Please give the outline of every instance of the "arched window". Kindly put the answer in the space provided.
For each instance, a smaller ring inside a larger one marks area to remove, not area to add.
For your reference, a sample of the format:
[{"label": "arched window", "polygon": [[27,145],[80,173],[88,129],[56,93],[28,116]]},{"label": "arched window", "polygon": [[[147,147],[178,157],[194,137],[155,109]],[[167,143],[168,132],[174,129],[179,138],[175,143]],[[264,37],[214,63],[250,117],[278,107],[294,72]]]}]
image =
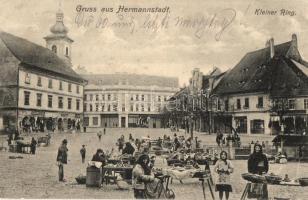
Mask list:
[{"label": "arched window", "polygon": [[52,46],[52,51],[55,53],[57,53],[57,46],[55,45]]},{"label": "arched window", "polygon": [[66,49],[66,56],[69,56],[69,50],[67,46]]}]

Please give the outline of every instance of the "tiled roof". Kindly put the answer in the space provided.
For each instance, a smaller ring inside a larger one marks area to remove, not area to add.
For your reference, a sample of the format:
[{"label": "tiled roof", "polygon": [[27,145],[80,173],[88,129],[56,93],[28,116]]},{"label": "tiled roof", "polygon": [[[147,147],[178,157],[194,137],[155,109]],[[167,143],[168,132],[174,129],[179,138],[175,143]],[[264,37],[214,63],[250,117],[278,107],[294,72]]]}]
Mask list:
[{"label": "tiled roof", "polygon": [[183,95],[187,95],[189,91],[189,88],[187,87],[183,87],[185,88],[182,88],[178,91],[171,97],[170,98],[169,100],[173,100]]},{"label": "tiled roof", "polygon": [[0,32],[0,38],[15,57],[27,66],[29,66],[41,69],[55,73],[58,75],[67,77],[72,79],[76,81],[82,82],[83,81],[82,77],[77,74],[71,67],[70,63],[63,60],[50,50],[46,48],[39,45],[33,43],[27,40],[13,35],[5,32]]},{"label": "tiled roof", "polygon": [[[292,41],[274,46],[275,51],[274,58],[270,58],[270,49],[266,48],[251,52],[246,54],[232,70],[224,76],[218,85],[212,93],[220,95],[242,93],[265,92],[273,96],[293,96],[308,95],[308,84],[307,77],[292,61],[292,56],[287,56],[292,43]],[[305,64],[301,59],[297,61]]]},{"label": "tiled roof", "polygon": [[144,86],[149,86],[170,87],[177,88],[179,87],[178,78],[174,77],[152,76],[146,75],[132,74],[128,74],[120,73],[118,74],[91,74],[81,75],[87,80],[88,80],[89,84],[100,85],[117,85],[121,84],[123,85]]}]

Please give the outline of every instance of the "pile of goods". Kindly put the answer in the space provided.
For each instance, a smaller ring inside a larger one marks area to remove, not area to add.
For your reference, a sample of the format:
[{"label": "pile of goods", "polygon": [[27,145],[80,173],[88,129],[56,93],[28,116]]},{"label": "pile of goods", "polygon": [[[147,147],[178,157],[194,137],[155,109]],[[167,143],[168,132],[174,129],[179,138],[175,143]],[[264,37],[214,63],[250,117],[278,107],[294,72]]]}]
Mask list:
[{"label": "pile of goods", "polygon": [[260,175],[249,173],[246,173],[242,174],[242,177],[243,179],[253,183],[266,183],[266,181],[265,177]]},{"label": "pile of goods", "polygon": [[301,186],[308,186],[308,178],[299,178],[298,180]]},{"label": "pile of goods", "polygon": [[278,184],[282,181],[282,177],[274,174],[272,173],[268,175],[265,175],[265,180],[266,178],[267,183],[272,184]]},{"label": "pile of goods", "polygon": [[23,159],[23,157],[21,156],[9,156],[9,159]]},{"label": "pile of goods", "polygon": [[82,175],[80,175],[75,178],[78,184],[86,184],[86,176]]},{"label": "pile of goods", "polygon": [[243,175],[242,173],[242,178],[250,182],[255,183],[266,183],[274,185],[276,184],[280,184],[283,178],[280,176],[273,173],[268,174],[264,175],[260,175],[249,173],[244,173]]}]

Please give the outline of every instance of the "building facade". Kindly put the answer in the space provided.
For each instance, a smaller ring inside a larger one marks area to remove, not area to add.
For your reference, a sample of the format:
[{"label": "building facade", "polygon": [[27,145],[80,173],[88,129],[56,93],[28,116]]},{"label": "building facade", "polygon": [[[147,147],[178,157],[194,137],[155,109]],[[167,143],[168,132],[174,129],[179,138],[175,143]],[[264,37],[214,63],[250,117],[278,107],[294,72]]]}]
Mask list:
[{"label": "building facade", "polygon": [[245,134],[277,134],[281,132],[289,134],[301,134],[307,131],[308,123],[308,66],[307,62],[303,60],[298,50],[297,36],[293,33],[292,40],[278,45],[274,45],[274,39],[269,40],[266,47],[246,54],[236,66],[226,74],[222,80],[212,93],[212,98],[216,99],[217,103],[216,109],[232,118],[232,125],[238,133]]},{"label": "building facade", "polygon": [[[47,45],[50,49],[35,44],[25,39],[10,34],[5,32],[0,32],[0,67],[2,70],[0,81],[0,131],[9,128],[18,128],[26,131],[35,130],[52,130],[56,129],[63,130],[69,129],[73,127],[80,128],[83,114],[83,91],[86,81],[81,77],[75,73],[70,62],[70,53],[68,57],[65,51],[63,56],[58,53],[64,53],[56,50],[61,48],[55,44],[50,46],[50,42],[51,35],[46,41]],[[58,38],[57,43],[61,40],[67,41],[67,29],[63,23],[63,13],[58,11],[56,24],[51,28],[52,36]],[[71,45],[66,47],[67,51],[70,52]]]},{"label": "building facade", "polygon": [[[188,132],[193,130],[201,132],[206,132],[210,133],[215,132],[219,129],[224,129],[224,132],[229,132],[229,128],[225,128],[223,124],[219,122],[216,115],[217,113],[215,109],[215,101],[212,101],[210,97],[212,91],[218,84],[224,75],[219,69],[215,67],[214,69],[207,74],[204,75],[199,68],[195,68],[192,72],[192,76],[189,81],[189,85],[182,89],[176,93],[169,99],[168,106],[170,113],[174,126],[180,127],[184,129]],[[227,121],[224,118],[223,122]]]},{"label": "building facade", "polygon": [[191,129],[202,132],[215,133],[219,132],[226,133],[236,132],[240,134],[269,134],[274,135],[282,132],[292,134],[301,134],[308,131],[308,63],[303,60],[298,50],[297,37],[294,33],[291,40],[281,44],[275,45],[273,39],[269,40],[266,47],[246,54],[234,68],[222,73],[217,68],[205,75],[197,68],[193,70],[189,85],[173,95],[169,102],[170,117],[176,116],[175,121],[180,121],[182,128]]},{"label": "building facade", "polygon": [[129,74],[105,74],[103,75],[83,75],[85,79],[89,80],[89,84],[85,87],[84,98],[84,121],[86,126],[91,127],[139,127],[160,128],[166,125],[161,114],[166,104],[168,98],[178,90],[178,78],[173,78],[143,75]]}]

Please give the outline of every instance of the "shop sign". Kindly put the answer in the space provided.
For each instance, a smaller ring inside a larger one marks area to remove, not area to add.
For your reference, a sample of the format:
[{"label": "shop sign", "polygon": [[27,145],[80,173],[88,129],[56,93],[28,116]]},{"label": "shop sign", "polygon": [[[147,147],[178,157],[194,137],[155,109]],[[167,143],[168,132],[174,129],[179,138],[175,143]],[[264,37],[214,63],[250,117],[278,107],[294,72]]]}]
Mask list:
[{"label": "shop sign", "polygon": [[68,113],[61,113],[61,117],[68,117]]},{"label": "shop sign", "polygon": [[44,117],[44,112],[40,111],[32,111],[31,114],[31,116],[37,116]]}]

